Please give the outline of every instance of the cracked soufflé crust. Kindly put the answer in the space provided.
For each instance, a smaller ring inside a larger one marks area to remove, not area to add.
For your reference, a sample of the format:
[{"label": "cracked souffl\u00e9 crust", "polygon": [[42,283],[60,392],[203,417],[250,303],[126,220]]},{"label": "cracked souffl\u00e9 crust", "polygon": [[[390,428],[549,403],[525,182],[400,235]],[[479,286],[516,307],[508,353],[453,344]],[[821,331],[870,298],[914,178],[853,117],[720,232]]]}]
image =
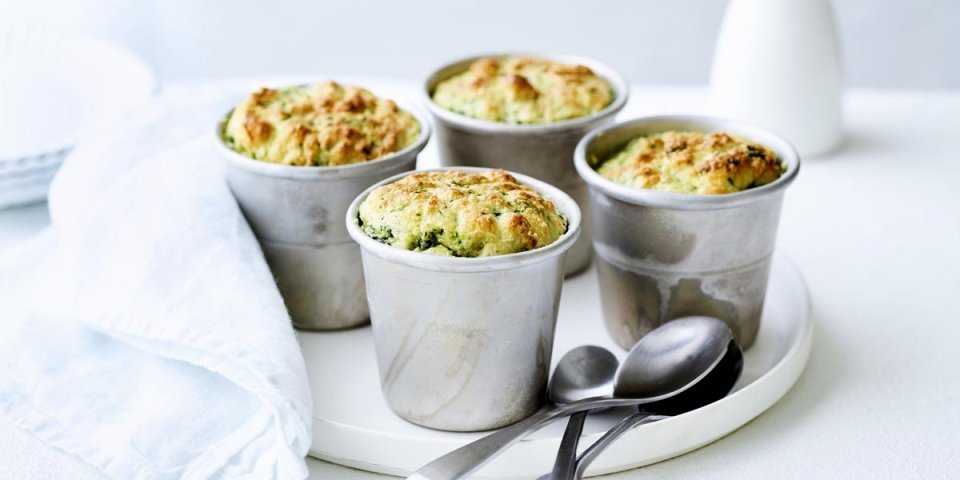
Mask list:
[{"label": "cracked souffl\u00e9 crust", "polygon": [[401,150],[414,143],[420,132],[420,124],[411,114],[399,108],[392,100],[380,98],[360,87],[341,85],[331,81],[279,89],[262,88],[246,97],[231,113],[222,133],[225,141],[235,151],[257,160],[287,165],[304,166],[333,166],[359,163],[379,158]]},{"label": "cracked souffl\u00e9 crust", "polygon": [[438,83],[432,95],[433,101],[442,108],[473,118],[511,124],[545,124],[583,117],[598,113],[610,105],[614,98],[614,93],[607,81],[597,75],[588,67],[581,65],[572,65],[541,59],[521,57],[494,58],[490,57],[474,61],[466,71]]},{"label": "cracked souffl\u00e9 crust", "polygon": [[503,170],[476,173],[452,170],[413,173],[397,181],[377,188],[363,201],[358,210],[358,222],[363,232],[371,238],[394,247],[437,255],[463,257],[480,257],[522,252],[551,244],[564,234],[568,226],[567,221],[553,203]]},{"label": "cracked souffl\u00e9 crust", "polygon": [[[738,192],[773,182],[779,178],[784,169],[776,154],[762,145],[723,132],[709,133],[672,131],[639,137],[632,140],[618,153],[601,163],[597,169],[599,174],[615,182],[634,187],[676,193],[707,194],[724,194]],[[592,163],[597,164],[597,159],[591,159]]]}]

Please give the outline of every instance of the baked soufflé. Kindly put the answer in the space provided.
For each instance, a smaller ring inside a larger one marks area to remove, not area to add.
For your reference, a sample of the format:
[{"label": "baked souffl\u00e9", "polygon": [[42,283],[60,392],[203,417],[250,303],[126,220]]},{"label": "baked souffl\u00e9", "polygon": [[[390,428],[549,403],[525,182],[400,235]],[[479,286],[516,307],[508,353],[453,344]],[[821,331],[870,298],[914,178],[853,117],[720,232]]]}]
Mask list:
[{"label": "baked souffl\u00e9", "polygon": [[566,232],[569,223],[551,201],[503,170],[495,170],[479,173],[451,170],[445,171],[415,172],[395,182],[375,188],[358,208],[358,223],[364,233],[375,240],[394,247],[436,255],[462,257],[480,257],[523,252],[551,244]]},{"label": "baked souffl\u00e9", "polygon": [[588,116],[600,112],[612,103],[615,93],[608,83],[586,66],[565,64],[544,59],[517,57],[496,58],[489,57],[474,61],[467,70],[438,83],[432,95],[433,101],[442,108],[473,118],[509,124],[546,124]]},{"label": "baked souffl\u00e9", "polygon": [[[722,132],[710,133],[670,131],[651,135],[640,136],[630,141],[621,151],[599,164],[597,171],[600,175],[615,182],[634,187],[676,193],[705,194],[725,194],[738,192],[770,183],[778,179],[785,169],[774,152],[762,145]],[[594,158],[590,160],[595,164],[599,163]]]},{"label": "baked souffl\u00e9", "polygon": [[404,149],[416,141],[421,128],[417,120],[409,113],[399,108],[392,100],[379,98],[365,89],[354,86],[343,86],[332,81],[279,89],[262,88],[249,96],[232,111],[222,131],[223,140],[234,150],[256,160],[293,166],[335,166],[359,163],[379,158]]}]

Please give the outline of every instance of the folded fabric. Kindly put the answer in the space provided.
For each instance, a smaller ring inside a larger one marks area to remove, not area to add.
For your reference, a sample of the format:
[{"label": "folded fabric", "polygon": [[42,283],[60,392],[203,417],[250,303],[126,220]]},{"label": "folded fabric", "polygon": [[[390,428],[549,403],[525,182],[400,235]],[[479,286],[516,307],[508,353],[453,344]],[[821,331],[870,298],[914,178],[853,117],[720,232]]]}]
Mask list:
[{"label": "folded fabric", "polygon": [[224,181],[221,163],[212,148],[214,124],[230,103],[218,97],[201,104],[162,97],[135,114],[96,131],[77,147],[55,180],[50,195],[51,228],[30,242],[0,254],[0,375],[0,408],[4,417],[49,444],[73,454],[118,479],[201,478],[304,478],[307,474],[304,458],[310,443],[311,401],[303,361],[287,314],[260,249]]}]

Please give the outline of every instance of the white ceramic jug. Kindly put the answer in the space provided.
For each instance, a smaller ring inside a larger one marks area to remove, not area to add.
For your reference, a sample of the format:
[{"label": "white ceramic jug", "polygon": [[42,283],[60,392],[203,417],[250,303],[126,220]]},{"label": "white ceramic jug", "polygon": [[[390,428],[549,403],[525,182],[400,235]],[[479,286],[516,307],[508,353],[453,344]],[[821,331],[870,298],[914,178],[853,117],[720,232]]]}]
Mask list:
[{"label": "white ceramic jug", "polygon": [[839,143],[842,129],[842,72],[838,38],[830,0],[731,0],[726,13],[716,45],[711,78],[711,104],[715,115],[750,121],[780,133],[790,140],[804,156],[828,152]]}]

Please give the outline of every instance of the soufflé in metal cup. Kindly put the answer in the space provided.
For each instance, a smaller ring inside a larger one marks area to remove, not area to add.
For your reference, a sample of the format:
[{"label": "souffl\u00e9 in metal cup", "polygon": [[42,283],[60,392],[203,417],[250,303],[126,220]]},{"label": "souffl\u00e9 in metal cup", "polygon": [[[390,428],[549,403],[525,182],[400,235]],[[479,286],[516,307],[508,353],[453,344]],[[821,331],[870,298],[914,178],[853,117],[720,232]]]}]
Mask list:
[{"label": "souffl\u00e9 in metal cup", "polygon": [[579,143],[575,157],[575,167],[590,187],[590,204],[593,214],[595,248],[604,321],[612,338],[625,349],[631,348],[642,336],[674,318],[695,315],[716,316],[727,323],[744,349],[752,345],[757,335],[784,192],[799,172],[800,158],[792,145],[777,134],[745,123],[700,116],[658,116],[635,119],[593,131]]},{"label": "souffl\u00e9 in metal cup", "polygon": [[524,175],[479,168],[423,170],[386,179],[357,197],[345,215],[348,232],[361,248],[376,352],[383,395],[393,411],[403,419],[430,428],[452,431],[482,431],[511,424],[533,414],[544,403],[566,255],[580,233],[580,211],[575,201],[559,189]]},{"label": "souffl\u00e9 in metal cup", "polygon": [[590,239],[590,222],[587,209],[588,191],[572,164],[573,153],[579,140],[591,130],[611,122],[627,101],[629,88],[621,75],[604,65],[589,59],[567,56],[508,54],[494,54],[470,57],[447,64],[428,77],[422,91],[424,101],[434,120],[441,164],[447,166],[473,166],[504,169],[533,177],[558,187],[575,199],[581,207],[584,217],[580,239],[568,255],[566,274],[576,273],[588,267],[592,254]]},{"label": "souffl\u00e9 in metal cup", "polygon": [[[259,242],[296,328],[308,330],[334,330],[366,324],[369,319],[359,248],[350,238],[342,221],[350,202],[371,185],[383,179],[415,168],[417,156],[430,138],[430,125],[426,117],[408,106],[399,107],[393,101],[380,98],[359,87],[344,87],[330,81],[280,89],[264,89],[252,94],[224,117],[216,132],[218,149],[226,160],[228,184]],[[357,121],[362,118],[374,118],[373,122]]]}]

